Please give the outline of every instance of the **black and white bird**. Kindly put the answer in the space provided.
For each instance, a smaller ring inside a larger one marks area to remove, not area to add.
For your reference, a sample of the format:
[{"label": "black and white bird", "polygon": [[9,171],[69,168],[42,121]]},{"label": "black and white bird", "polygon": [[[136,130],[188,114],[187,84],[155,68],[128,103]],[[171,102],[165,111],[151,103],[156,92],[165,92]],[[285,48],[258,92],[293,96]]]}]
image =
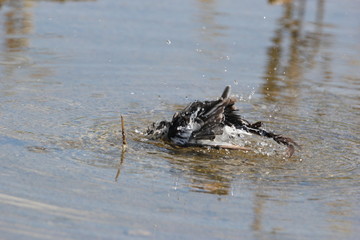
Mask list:
[{"label": "black and white bird", "polygon": [[230,97],[230,86],[226,86],[219,100],[209,101],[196,101],[191,103],[180,112],[175,113],[171,121],[163,121],[156,123],[149,127],[146,133],[149,136],[162,139],[176,145],[185,147],[190,146],[203,146],[228,149],[248,150],[241,144],[236,144],[236,139],[242,139],[252,135],[256,135],[272,139],[277,143],[287,146],[287,154],[290,158],[295,151],[295,147],[300,147],[297,143],[290,138],[266,130],[262,128],[262,122],[251,123],[240,116],[237,109],[234,105],[236,101],[235,97]]}]

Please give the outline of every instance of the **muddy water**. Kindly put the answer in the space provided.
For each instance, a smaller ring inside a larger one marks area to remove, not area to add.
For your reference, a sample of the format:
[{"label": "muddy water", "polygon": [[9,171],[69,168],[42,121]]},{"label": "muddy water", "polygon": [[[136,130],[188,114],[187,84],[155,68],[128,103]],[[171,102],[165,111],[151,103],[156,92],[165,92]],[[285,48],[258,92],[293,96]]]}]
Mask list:
[{"label": "muddy water", "polygon": [[[360,57],[360,4],[355,1],[316,0],[310,1],[159,1],[155,2],[99,0],[95,1],[59,1],[1,0],[0,6],[0,232],[3,239],[314,239],[357,239],[360,233],[359,181],[360,177],[359,129]],[[263,120],[267,128],[296,139],[303,148],[289,160],[268,153],[269,149],[261,154],[218,150],[173,148],[163,143],[146,140],[141,133],[151,122],[170,118],[174,112],[195,99],[212,99],[218,97],[225,85],[232,85],[242,115],[251,121]],[[125,152],[121,151],[120,115],[124,115],[129,145]]]}]

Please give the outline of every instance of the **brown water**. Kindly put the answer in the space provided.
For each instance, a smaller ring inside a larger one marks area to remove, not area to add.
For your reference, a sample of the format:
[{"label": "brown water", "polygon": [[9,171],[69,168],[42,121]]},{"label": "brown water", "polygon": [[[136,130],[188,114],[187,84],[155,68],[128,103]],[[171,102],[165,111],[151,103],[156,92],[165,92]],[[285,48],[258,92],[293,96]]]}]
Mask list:
[{"label": "brown water", "polygon": [[[265,1],[196,0],[178,1],[58,1],[0,0],[0,239],[357,239],[360,234],[360,129],[360,4],[356,1],[315,0],[311,1],[282,1],[288,4],[276,4]],[[295,139],[303,148],[290,159],[260,154],[218,150],[192,149],[175,149],[162,143],[145,140],[141,133],[151,122],[171,118],[172,114],[190,101],[217,98],[225,85],[231,85],[238,98],[242,115],[251,121],[263,120],[267,128]],[[121,152],[120,115],[124,115],[128,138],[127,152]]]}]

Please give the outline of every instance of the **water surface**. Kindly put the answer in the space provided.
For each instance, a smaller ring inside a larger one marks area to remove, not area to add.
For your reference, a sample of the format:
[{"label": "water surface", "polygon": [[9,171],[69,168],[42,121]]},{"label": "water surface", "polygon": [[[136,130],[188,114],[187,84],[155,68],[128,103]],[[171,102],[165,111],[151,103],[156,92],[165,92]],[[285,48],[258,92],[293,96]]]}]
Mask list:
[{"label": "water surface", "polygon": [[[360,162],[359,116],[360,104],[360,42],[360,4],[355,1],[316,0],[310,1],[218,1],[214,0],[160,1],[155,2],[102,0],[92,1],[61,1],[1,0],[0,5],[0,218],[0,232],[4,239],[283,239],[356,239],[360,232],[359,198]],[[290,159],[274,155],[217,150],[173,148],[161,142],[148,141],[141,133],[152,122],[169,118],[190,101],[217,98],[225,85],[232,85],[242,115],[251,121],[263,121],[267,128],[295,139],[303,148]],[[120,115],[124,115],[128,139],[126,152],[121,151]]]}]

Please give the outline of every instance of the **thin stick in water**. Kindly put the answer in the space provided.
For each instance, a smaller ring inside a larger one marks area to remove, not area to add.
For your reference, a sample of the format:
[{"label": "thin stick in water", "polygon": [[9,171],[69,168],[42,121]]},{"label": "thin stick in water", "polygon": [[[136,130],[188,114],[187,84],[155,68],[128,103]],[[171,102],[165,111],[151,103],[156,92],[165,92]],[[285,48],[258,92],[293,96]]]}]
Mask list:
[{"label": "thin stick in water", "polygon": [[125,130],[124,119],[122,115],[121,118],[121,122],[122,136],[122,140],[123,146],[126,146],[127,145],[126,136]]},{"label": "thin stick in water", "polygon": [[119,181],[118,180],[119,175],[120,177],[121,168],[123,164],[125,156],[125,148],[124,146],[126,145],[123,145],[121,155],[119,166],[115,177],[115,182]]},{"label": "thin stick in water", "polygon": [[122,148],[120,161],[118,169],[115,177],[115,181],[117,182],[120,175],[121,168],[123,164],[125,156],[126,148],[127,144],[126,137],[125,129],[124,120],[123,116],[121,116],[121,122],[122,138]]}]

